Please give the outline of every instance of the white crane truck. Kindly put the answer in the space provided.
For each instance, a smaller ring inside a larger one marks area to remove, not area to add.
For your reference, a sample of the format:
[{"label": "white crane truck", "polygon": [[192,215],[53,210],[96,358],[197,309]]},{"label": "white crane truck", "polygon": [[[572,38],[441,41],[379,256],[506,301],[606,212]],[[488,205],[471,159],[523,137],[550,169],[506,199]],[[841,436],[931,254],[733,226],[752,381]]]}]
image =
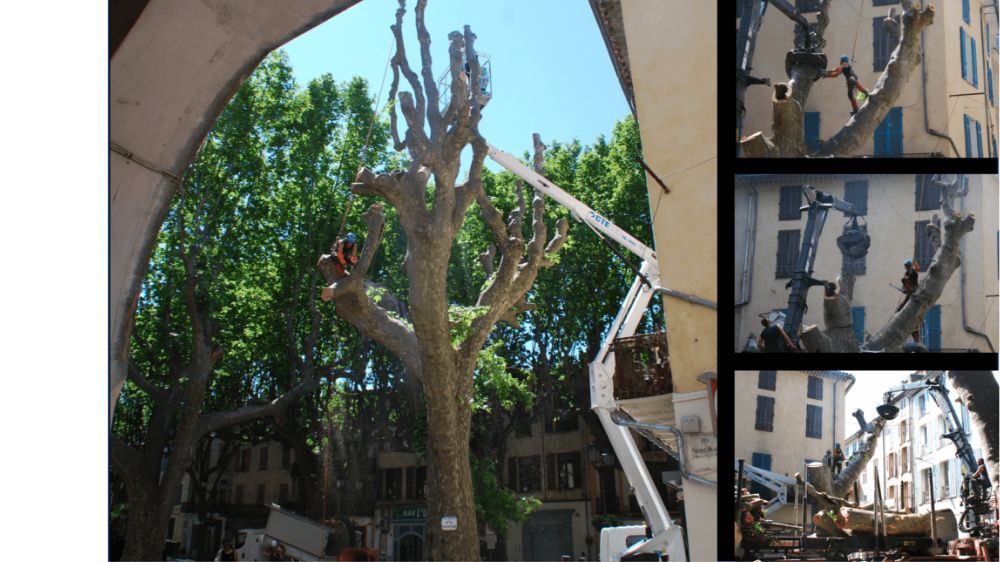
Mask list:
[{"label": "white crane truck", "polygon": [[575,220],[584,223],[600,237],[607,237],[637,256],[641,261],[636,277],[589,370],[592,410],[597,414],[646,519],[646,524],[603,528],[600,539],[600,559],[605,562],[624,560],[660,560],[681,561],[714,559],[715,544],[708,545],[696,540],[686,541],[685,533],[668,512],[643,459],[632,429],[670,453],[678,460],[685,503],[685,528],[715,529],[717,454],[715,422],[715,372],[705,372],[697,378],[708,387],[695,392],[671,393],[635,398],[617,399],[614,378],[616,360],[614,346],[616,339],[633,336],[654,294],[658,293],[701,306],[717,308],[711,301],[662,286],[656,252],[511,155],[489,145],[488,154],[492,160],[530,184],[538,191],[568,209]]}]

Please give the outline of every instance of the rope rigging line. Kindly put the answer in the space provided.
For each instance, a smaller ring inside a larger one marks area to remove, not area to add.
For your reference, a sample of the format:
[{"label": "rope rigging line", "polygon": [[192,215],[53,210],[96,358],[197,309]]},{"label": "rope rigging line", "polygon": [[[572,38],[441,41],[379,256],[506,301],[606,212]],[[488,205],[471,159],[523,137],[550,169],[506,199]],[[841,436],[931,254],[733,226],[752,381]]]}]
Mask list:
[{"label": "rope rigging line", "polygon": [[[392,48],[394,42],[390,44],[390,52],[388,57],[377,97],[375,101],[375,106],[366,136],[364,144],[360,152],[359,164],[356,173],[360,172],[363,167],[367,157],[367,153],[374,127],[374,124],[377,118],[379,105],[381,98],[388,69],[392,59]],[[352,205],[354,197],[354,193],[349,191],[349,195],[336,237],[337,241],[343,236],[347,218],[348,218]],[[335,177],[339,177],[344,160],[342,157]]]}]

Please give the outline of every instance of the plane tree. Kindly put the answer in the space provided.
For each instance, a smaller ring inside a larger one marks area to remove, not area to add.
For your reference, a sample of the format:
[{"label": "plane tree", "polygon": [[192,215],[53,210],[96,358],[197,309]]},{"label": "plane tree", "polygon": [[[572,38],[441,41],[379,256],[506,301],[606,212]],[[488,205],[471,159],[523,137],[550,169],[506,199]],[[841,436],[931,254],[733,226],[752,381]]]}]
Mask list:
[{"label": "plane tree", "polygon": [[[901,13],[897,13],[895,7],[891,8],[883,24],[890,35],[899,38],[885,68],[869,92],[868,99],[840,130],[829,138],[820,141],[818,148],[807,148],[804,132],[805,107],[814,82],[822,77],[823,68],[819,68],[816,59],[811,57],[790,57],[787,62],[788,81],[774,84],[771,98],[772,124],[772,136],[768,137],[761,132],[756,132],[741,140],[741,154],[746,157],[847,157],[855,155],[861,146],[870,140],[875,130],[887,115],[905,88],[914,85],[907,80],[921,62],[921,37],[924,29],[933,24],[935,9],[933,5],[921,6],[922,2],[914,0],[900,0]],[[820,49],[825,45],[824,34],[830,22],[829,9],[833,0],[820,0],[814,42]],[[798,32],[795,42],[801,47],[803,39]]]},{"label": "plane tree", "polygon": [[[363,137],[370,120],[353,115],[363,107],[369,119],[372,111],[364,81],[338,86],[328,74],[313,81],[305,88],[297,88],[284,55],[270,56],[240,89],[209,134],[164,222],[140,295],[129,358],[128,374],[109,437],[111,469],[125,491],[125,509],[118,512],[126,521],[125,559],[160,560],[169,518],[185,473],[203,474],[198,449],[232,428],[270,417],[279,425],[298,414],[295,405],[329,386],[320,382],[348,376],[342,356],[357,340],[343,325],[325,321],[317,304],[320,285],[312,262],[331,234],[324,218],[346,199],[338,195],[334,178],[339,152],[331,145]],[[365,123],[361,132],[350,132],[354,121]]]},{"label": "plane tree", "polygon": [[[445,107],[432,68],[430,36],[424,22],[426,0],[418,0],[414,10],[420,50],[419,75],[408,62],[402,35],[405,1],[401,0],[392,29],[396,50],[391,62],[393,76],[390,93],[408,127],[400,137],[395,111],[389,116],[395,148],[410,157],[406,169],[381,174],[364,167],[358,174],[354,193],[379,197],[393,207],[406,241],[406,256],[401,267],[407,278],[408,318],[386,306],[399,300],[384,287],[366,279],[385,232],[385,208],[382,202],[374,204],[363,214],[368,230],[354,273],[338,280],[331,255],[322,255],[318,265],[329,285],[322,296],[334,302],[336,313],[397,356],[410,376],[419,380],[426,402],[427,449],[427,539],[430,559],[478,559],[479,547],[469,452],[475,369],[492,327],[529,306],[523,299],[541,268],[553,265],[548,257],[562,247],[568,226],[565,220],[557,222],[557,234],[549,241],[541,196],[534,196],[529,207],[522,195],[516,208],[504,219],[484,189],[482,172],[488,146],[478,129],[484,100],[477,87],[482,72],[475,49],[475,36],[469,27],[449,34],[449,95]],[[482,262],[489,280],[471,309],[452,307],[448,297],[448,265],[455,239],[473,202],[478,203],[480,215],[494,239],[493,251]],[[471,159],[466,180],[458,182],[461,153],[471,145]],[[457,517],[457,529],[443,533],[440,523],[445,516]],[[400,91],[400,77],[409,85],[410,91]],[[524,233],[525,220],[530,220],[530,239]]]}]

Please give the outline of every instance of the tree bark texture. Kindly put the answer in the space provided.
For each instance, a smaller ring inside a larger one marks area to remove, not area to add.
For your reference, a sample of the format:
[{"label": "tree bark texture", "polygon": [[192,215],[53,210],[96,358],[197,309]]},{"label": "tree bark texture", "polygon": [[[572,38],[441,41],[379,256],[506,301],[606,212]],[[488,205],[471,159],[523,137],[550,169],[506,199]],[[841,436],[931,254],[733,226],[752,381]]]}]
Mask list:
[{"label": "tree bark texture", "polygon": [[[930,537],[931,533],[931,514],[928,512],[923,514],[900,514],[886,513],[884,517],[886,534],[892,536]],[[853,534],[874,534],[874,512],[850,507],[841,507],[838,511],[836,519],[836,527],[842,530],[849,530]]]},{"label": "tree bark texture", "polygon": [[995,489],[1000,483],[1000,425],[998,425],[998,404],[1000,404],[1000,389],[995,379],[990,371],[950,371],[951,380],[968,409],[973,422],[983,438],[987,454],[984,460]]},{"label": "tree bark texture", "polygon": [[[750,135],[740,143],[745,157],[852,157],[863,144],[870,141],[875,130],[891,109],[906,85],[910,75],[921,61],[920,36],[922,30],[933,23],[934,7],[930,4],[921,10],[920,3],[914,0],[900,0],[902,14],[898,23],[892,18],[886,18],[885,25],[893,28],[897,33],[899,41],[879,79],[869,91],[869,98],[838,132],[820,144],[819,149],[810,152],[806,146],[804,135],[804,109],[809,93],[817,78],[817,69],[815,65],[789,62],[788,69],[789,81],[775,83],[772,100],[772,137],[766,137],[759,132]],[[828,11],[831,0],[822,0],[818,14],[817,42],[823,46],[823,34],[829,21]]]},{"label": "tree bark texture", "polygon": [[[383,239],[383,205],[374,204],[365,215],[367,234],[357,265],[348,277],[336,278],[331,255],[322,255],[317,266],[329,285],[323,292],[322,300],[335,302],[336,313],[398,357],[410,376],[420,381],[427,399],[428,451],[427,549],[424,554],[431,560],[478,560],[479,546],[469,455],[473,377],[479,353],[496,323],[529,306],[523,299],[541,267],[553,265],[545,256],[557,252],[565,240],[568,223],[560,219],[555,237],[548,243],[541,196],[531,200],[531,239],[526,241],[521,229],[528,212],[522,193],[518,205],[505,220],[484,191],[481,176],[488,145],[477,129],[485,101],[477,87],[481,70],[474,46],[475,36],[469,27],[449,34],[450,97],[443,111],[430,55],[430,36],[423,21],[427,0],[418,0],[414,9],[421,62],[418,75],[408,64],[402,33],[405,0],[400,0],[392,30],[397,48],[391,62],[393,77],[390,94],[408,127],[400,137],[396,111],[390,112],[390,126],[396,150],[409,152],[409,168],[384,174],[361,168],[352,189],[357,194],[379,196],[395,208],[408,245],[403,268],[408,280],[408,320],[392,310],[386,303],[400,301],[376,284],[364,279]],[[463,341],[453,341],[446,294],[447,272],[452,245],[472,202],[479,204],[481,217],[493,236],[497,250],[482,257],[484,268],[495,271],[475,304],[480,312]],[[472,156],[467,181],[457,185],[461,151],[471,144]],[[441,530],[441,517],[457,516],[457,530]],[[412,91],[398,91],[401,75]],[[541,143],[536,137],[536,163],[541,157]],[[433,196],[426,191],[433,177]],[[493,261],[498,254],[500,263],[494,268]]]}]

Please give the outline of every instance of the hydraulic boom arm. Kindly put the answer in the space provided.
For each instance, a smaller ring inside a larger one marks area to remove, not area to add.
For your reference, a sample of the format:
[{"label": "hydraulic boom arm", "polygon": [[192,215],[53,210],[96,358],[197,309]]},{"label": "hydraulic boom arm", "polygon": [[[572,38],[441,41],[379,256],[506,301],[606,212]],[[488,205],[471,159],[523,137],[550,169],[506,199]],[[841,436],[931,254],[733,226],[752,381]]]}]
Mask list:
[{"label": "hydraulic boom arm", "polygon": [[671,561],[686,561],[687,555],[681,528],[674,524],[658,492],[640,451],[629,428],[615,422],[612,415],[617,409],[613,389],[613,375],[615,368],[615,352],[611,349],[616,338],[634,335],[653,294],[659,292],[709,306],[714,305],[691,295],[685,295],[659,286],[659,267],[653,250],[571,195],[509,154],[488,145],[489,157],[567,209],[576,220],[584,223],[598,234],[616,241],[642,260],[641,266],[637,268],[637,275],[590,368],[590,379],[592,408],[598,416],[647,521],[651,538],[630,546],[625,553],[619,552],[617,556],[639,552],[665,552]]}]

